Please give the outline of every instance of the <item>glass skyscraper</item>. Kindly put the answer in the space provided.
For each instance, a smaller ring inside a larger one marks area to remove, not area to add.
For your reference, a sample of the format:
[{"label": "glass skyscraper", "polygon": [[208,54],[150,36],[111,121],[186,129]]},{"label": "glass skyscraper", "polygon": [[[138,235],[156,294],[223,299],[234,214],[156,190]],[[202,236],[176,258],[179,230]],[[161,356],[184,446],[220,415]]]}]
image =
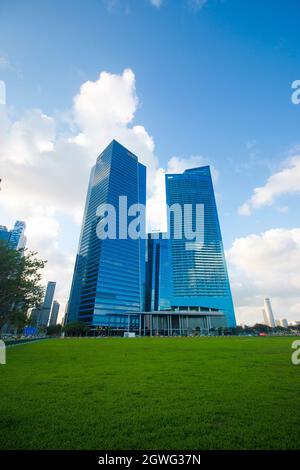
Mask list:
[{"label": "glass skyscraper", "polygon": [[169,249],[169,274],[171,294],[170,301],[172,309],[197,309],[203,312],[223,312],[227,319],[227,325],[233,328],[236,324],[234,310],[226,264],[211,175],[209,166],[186,170],[183,174],[166,174],[166,198],[168,206],[178,204],[183,210],[185,204],[191,204],[193,208],[192,212],[193,218],[193,228],[195,230],[196,204],[202,205],[204,209],[204,234],[203,243],[191,245],[190,241],[184,236],[184,217],[181,226],[183,235],[182,239],[175,239],[174,234],[178,226],[172,211],[168,224],[168,230],[170,234]]},{"label": "glass skyscraper", "polygon": [[[125,228],[119,219],[119,196],[127,196],[127,206],[146,203],[146,167],[138,162],[138,158],[114,139],[97,159],[96,164],[91,170],[78,252],[75,265],[67,313],[67,323],[79,320],[95,327],[99,326],[115,328],[127,327],[128,313],[134,314],[130,317],[131,326],[136,326],[139,321],[138,313],[144,309],[145,287],[145,238],[132,239],[120,236],[120,230],[127,229],[134,217],[128,216]],[[116,239],[109,238],[101,239],[97,236],[96,229],[100,219],[96,212],[100,204],[112,204],[116,210]]]},{"label": "glass skyscraper", "polygon": [[26,223],[23,221],[16,221],[13,229],[9,230],[4,226],[0,226],[0,240],[1,240],[8,243],[9,247],[16,250],[20,249],[24,249],[26,245],[26,238],[25,233]]},{"label": "glass skyscraper", "polygon": [[48,325],[50,314],[52,304],[54,296],[56,286],[56,282],[50,280],[47,284],[43,302],[40,306],[32,311],[31,316],[31,324],[40,327],[45,327]]},{"label": "glass skyscraper", "polygon": [[154,233],[148,234],[146,250],[146,288],[145,311],[153,311],[171,309],[171,294],[170,271],[169,240],[164,238],[165,233]]},{"label": "glass skyscraper", "polygon": [[60,307],[60,303],[55,300],[54,300],[52,305],[50,317],[49,324],[49,326],[55,326],[57,323],[58,315]]}]

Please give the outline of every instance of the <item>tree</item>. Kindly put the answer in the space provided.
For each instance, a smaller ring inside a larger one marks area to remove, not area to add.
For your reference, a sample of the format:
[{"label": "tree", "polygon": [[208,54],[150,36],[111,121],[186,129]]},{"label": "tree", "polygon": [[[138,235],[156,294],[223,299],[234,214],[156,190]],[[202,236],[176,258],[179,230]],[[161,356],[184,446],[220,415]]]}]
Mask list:
[{"label": "tree", "polygon": [[239,325],[236,326],[231,328],[232,334],[235,335],[240,335],[245,333],[245,331],[243,327]]},{"label": "tree", "polygon": [[4,324],[8,322],[20,329],[25,325],[27,320],[27,312],[29,308],[35,308],[41,303],[43,295],[43,289],[40,283],[42,275],[40,271],[44,268],[46,262],[36,258],[37,253],[24,250],[12,250],[7,243],[0,241],[0,330]]},{"label": "tree", "polygon": [[84,335],[88,332],[89,328],[88,327],[84,322],[78,321],[76,322],[72,322],[65,325],[64,330],[66,336],[80,336]]},{"label": "tree", "polygon": [[255,324],[253,328],[255,331],[263,333],[269,333],[273,331],[273,329],[267,325],[263,324]]},{"label": "tree", "polygon": [[47,328],[47,336],[57,336],[61,334],[62,326],[59,324],[55,324],[57,325],[49,325]]}]

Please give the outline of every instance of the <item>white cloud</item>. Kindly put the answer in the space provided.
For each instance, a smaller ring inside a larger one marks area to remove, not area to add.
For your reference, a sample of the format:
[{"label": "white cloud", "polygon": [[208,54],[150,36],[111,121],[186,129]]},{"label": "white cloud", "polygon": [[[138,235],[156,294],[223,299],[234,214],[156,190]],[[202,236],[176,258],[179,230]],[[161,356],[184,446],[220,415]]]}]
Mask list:
[{"label": "white cloud", "polygon": [[2,80],[0,80],[0,106],[6,104],[6,85],[4,81]]},{"label": "white cloud", "polygon": [[6,128],[5,141],[3,137],[1,152],[3,161],[10,161],[19,164],[23,164],[34,165],[40,157],[40,155],[48,151],[52,151],[54,147],[55,131],[55,122],[52,118],[44,114],[39,110],[34,109],[29,111],[26,111],[20,120],[10,123]]},{"label": "white cloud", "polygon": [[278,212],[283,213],[283,214],[288,213],[289,209],[289,207],[287,206],[278,206],[277,209]]},{"label": "white cloud", "polygon": [[300,193],[300,156],[297,155],[290,158],[286,163],[284,168],[270,176],[265,185],[254,189],[253,194],[239,209],[238,211],[240,215],[250,215],[254,210],[264,206],[269,206],[273,204],[276,199],[283,195],[296,193],[296,194]]},{"label": "white cloud", "polygon": [[249,323],[263,322],[261,311],[264,297],[271,297],[275,317],[285,317],[296,320],[300,319],[300,311],[299,307],[300,299],[300,228],[294,229],[272,229],[258,235],[254,234],[236,239],[226,254],[229,266],[234,299],[238,305],[237,312],[239,321]]},{"label": "white cloud", "polygon": [[152,5],[158,8],[162,5],[162,0],[149,0]]},{"label": "white cloud", "polygon": [[[188,5],[192,10],[197,11],[198,11],[203,8],[203,7],[207,2],[207,0],[186,0]],[[156,8],[160,8],[163,2],[163,0],[149,0],[150,4],[156,7]]]},{"label": "white cloud", "polygon": [[6,56],[1,55],[0,58],[0,68],[3,69],[7,69],[11,68],[11,66],[10,62]]}]

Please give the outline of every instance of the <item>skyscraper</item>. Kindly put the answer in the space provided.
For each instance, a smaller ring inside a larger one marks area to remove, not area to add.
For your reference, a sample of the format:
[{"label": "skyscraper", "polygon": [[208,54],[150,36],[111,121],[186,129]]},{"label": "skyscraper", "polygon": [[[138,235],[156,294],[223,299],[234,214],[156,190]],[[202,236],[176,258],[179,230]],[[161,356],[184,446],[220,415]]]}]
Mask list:
[{"label": "skyscraper", "polygon": [[26,226],[26,223],[23,221],[16,221],[13,229],[12,229],[9,242],[10,246],[14,249],[21,249],[25,248],[26,242],[26,238],[24,234]]},{"label": "skyscraper", "polygon": [[6,226],[0,226],[0,240],[7,243],[9,242],[10,234],[11,233],[7,228]]},{"label": "skyscraper", "polygon": [[[203,242],[190,242],[185,233],[184,223],[188,220],[183,217],[178,223],[172,212],[168,222],[168,230],[170,235],[169,250],[170,262],[171,304],[172,308],[200,309],[198,311],[223,312],[227,319],[227,325],[233,328],[236,324],[234,310],[226,264],[211,175],[209,166],[205,166],[187,170],[181,174],[166,174],[166,199],[169,207],[175,204],[181,208],[183,215],[185,210],[184,205],[188,204],[193,207],[189,219],[192,223],[192,228],[195,230],[197,213],[196,208],[197,204],[203,208],[203,220],[198,221],[203,229]],[[176,238],[176,232],[180,229],[182,238]]]},{"label": "skyscraper", "polygon": [[269,298],[265,298],[264,300],[264,304],[263,315],[265,324],[273,328],[276,326],[272,309],[271,302]]},{"label": "skyscraper", "polygon": [[146,287],[145,310],[150,311],[166,310],[171,308],[171,295],[169,271],[170,270],[169,247],[169,240],[164,238],[165,233],[155,233],[153,234],[148,234],[146,252]]},{"label": "skyscraper", "polygon": [[56,286],[56,282],[50,280],[47,285],[43,302],[40,306],[32,311],[31,316],[31,323],[39,327],[45,327],[48,325],[50,314],[53,299]]},{"label": "skyscraper", "polygon": [[49,326],[55,326],[57,323],[57,321],[60,305],[58,301],[54,300],[52,305],[50,317],[49,324]]},{"label": "skyscraper", "polygon": [[11,248],[16,250],[25,248],[26,244],[26,238],[25,233],[26,223],[23,221],[16,221],[13,229],[9,230],[4,226],[0,226],[0,240],[1,240],[8,243],[10,247]]},{"label": "skyscraper", "polygon": [[[128,319],[127,313],[140,312],[144,305],[145,261],[145,239],[138,239],[124,238],[120,234],[121,230],[127,229],[133,217],[129,216],[124,226],[117,216],[116,225],[116,239],[109,238],[103,239],[98,237],[96,231],[100,218],[96,210],[103,204],[111,204],[115,209],[118,216],[120,207],[120,197],[126,196],[128,208],[134,204],[145,204],[146,198],[146,167],[138,162],[138,158],[114,139],[99,156],[91,172],[86,201],[78,252],[75,265],[67,313],[67,322],[81,320],[92,326],[126,327]],[[132,316],[132,322],[138,322],[138,317]]]}]

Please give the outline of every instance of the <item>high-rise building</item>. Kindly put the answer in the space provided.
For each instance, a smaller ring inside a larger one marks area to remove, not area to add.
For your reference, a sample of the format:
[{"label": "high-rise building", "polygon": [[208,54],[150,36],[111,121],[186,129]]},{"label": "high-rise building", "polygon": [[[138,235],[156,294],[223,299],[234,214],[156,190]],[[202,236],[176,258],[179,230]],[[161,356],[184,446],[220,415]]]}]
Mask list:
[{"label": "high-rise building", "polygon": [[263,313],[264,323],[268,326],[272,328],[273,328],[276,326],[272,309],[271,302],[269,298],[265,298],[264,301],[264,306]]},{"label": "high-rise building", "polygon": [[145,311],[154,311],[171,309],[171,294],[169,274],[170,272],[169,245],[169,240],[163,237],[167,234],[161,233],[153,233],[148,235],[146,249],[146,286]]},{"label": "high-rise building", "polygon": [[86,201],[78,252],[75,265],[67,313],[66,323],[78,320],[86,322],[90,326],[105,326],[115,328],[126,327],[128,318],[126,313],[131,312],[131,323],[139,322],[139,317],[133,314],[138,313],[144,308],[145,260],[145,239],[140,238],[134,239],[120,236],[120,231],[127,230],[130,223],[134,217],[129,216],[125,224],[120,221],[118,216],[116,222],[116,239],[110,238],[102,239],[98,237],[96,231],[100,218],[96,210],[103,204],[111,204],[119,215],[120,201],[120,196],[127,196],[127,207],[137,204],[146,204],[146,167],[138,162],[138,157],[117,142],[113,140],[99,156],[91,172]]},{"label": "high-rise building", "polygon": [[43,308],[48,309],[50,311],[53,299],[56,286],[56,282],[52,281],[47,282],[47,286],[44,298],[43,304]]},{"label": "high-rise building", "polygon": [[263,323],[268,326],[269,326],[269,321],[265,310],[263,307],[262,311],[263,317]]},{"label": "high-rise building", "polygon": [[279,326],[283,328],[288,328],[288,323],[287,319],[283,318],[278,318],[280,319],[276,320],[276,326]]},{"label": "high-rise building", "polygon": [[50,317],[49,324],[49,326],[55,326],[57,323],[58,316],[60,305],[56,300],[54,300],[52,305]]},{"label": "high-rise building", "polygon": [[8,230],[6,226],[0,226],[0,240],[3,242],[7,243],[9,242],[10,234],[11,232]]},{"label": "high-rise building", "polygon": [[17,249],[21,249],[25,248],[26,242],[26,238],[24,234],[26,226],[26,223],[23,221],[16,221],[13,229],[12,229],[10,238],[9,243],[12,248]]},{"label": "high-rise building", "polygon": [[0,226],[0,240],[1,240],[8,243],[11,248],[16,250],[20,249],[24,249],[26,245],[26,238],[25,233],[26,223],[23,221],[16,221],[13,229],[9,230],[4,226]]},{"label": "high-rise building", "polygon": [[[187,170],[181,174],[166,174],[166,198],[168,206],[176,205],[180,207],[183,215],[179,221],[171,211],[168,223],[168,232],[170,236],[169,247],[169,277],[171,293],[170,302],[172,309],[198,310],[202,312],[208,312],[223,313],[227,321],[227,325],[233,328],[236,324],[235,316],[226,264],[211,175],[209,166],[205,166]],[[203,236],[200,242],[196,240],[192,243],[186,235],[185,223],[189,220],[194,231],[198,222],[202,229]],[[188,217],[184,217],[186,203],[191,206],[192,210]],[[201,206],[203,210],[197,213],[197,205]],[[178,238],[178,229],[182,235]],[[196,217],[200,217],[197,222]]]},{"label": "high-rise building", "polygon": [[40,306],[32,310],[30,319],[32,325],[39,327],[45,327],[48,325],[50,314],[53,299],[56,286],[56,282],[50,280],[47,285],[43,302]]},{"label": "high-rise building", "polygon": [[167,233],[153,233],[148,235],[146,254],[146,288],[145,311],[142,317],[142,329],[143,334],[166,335],[191,335],[198,331],[202,334],[206,334],[227,327],[228,323],[224,311],[213,308],[207,308],[194,304],[189,306],[179,305],[174,306],[172,303],[172,296],[173,296],[171,279],[172,275],[171,260],[171,245],[170,240],[166,238]]}]

